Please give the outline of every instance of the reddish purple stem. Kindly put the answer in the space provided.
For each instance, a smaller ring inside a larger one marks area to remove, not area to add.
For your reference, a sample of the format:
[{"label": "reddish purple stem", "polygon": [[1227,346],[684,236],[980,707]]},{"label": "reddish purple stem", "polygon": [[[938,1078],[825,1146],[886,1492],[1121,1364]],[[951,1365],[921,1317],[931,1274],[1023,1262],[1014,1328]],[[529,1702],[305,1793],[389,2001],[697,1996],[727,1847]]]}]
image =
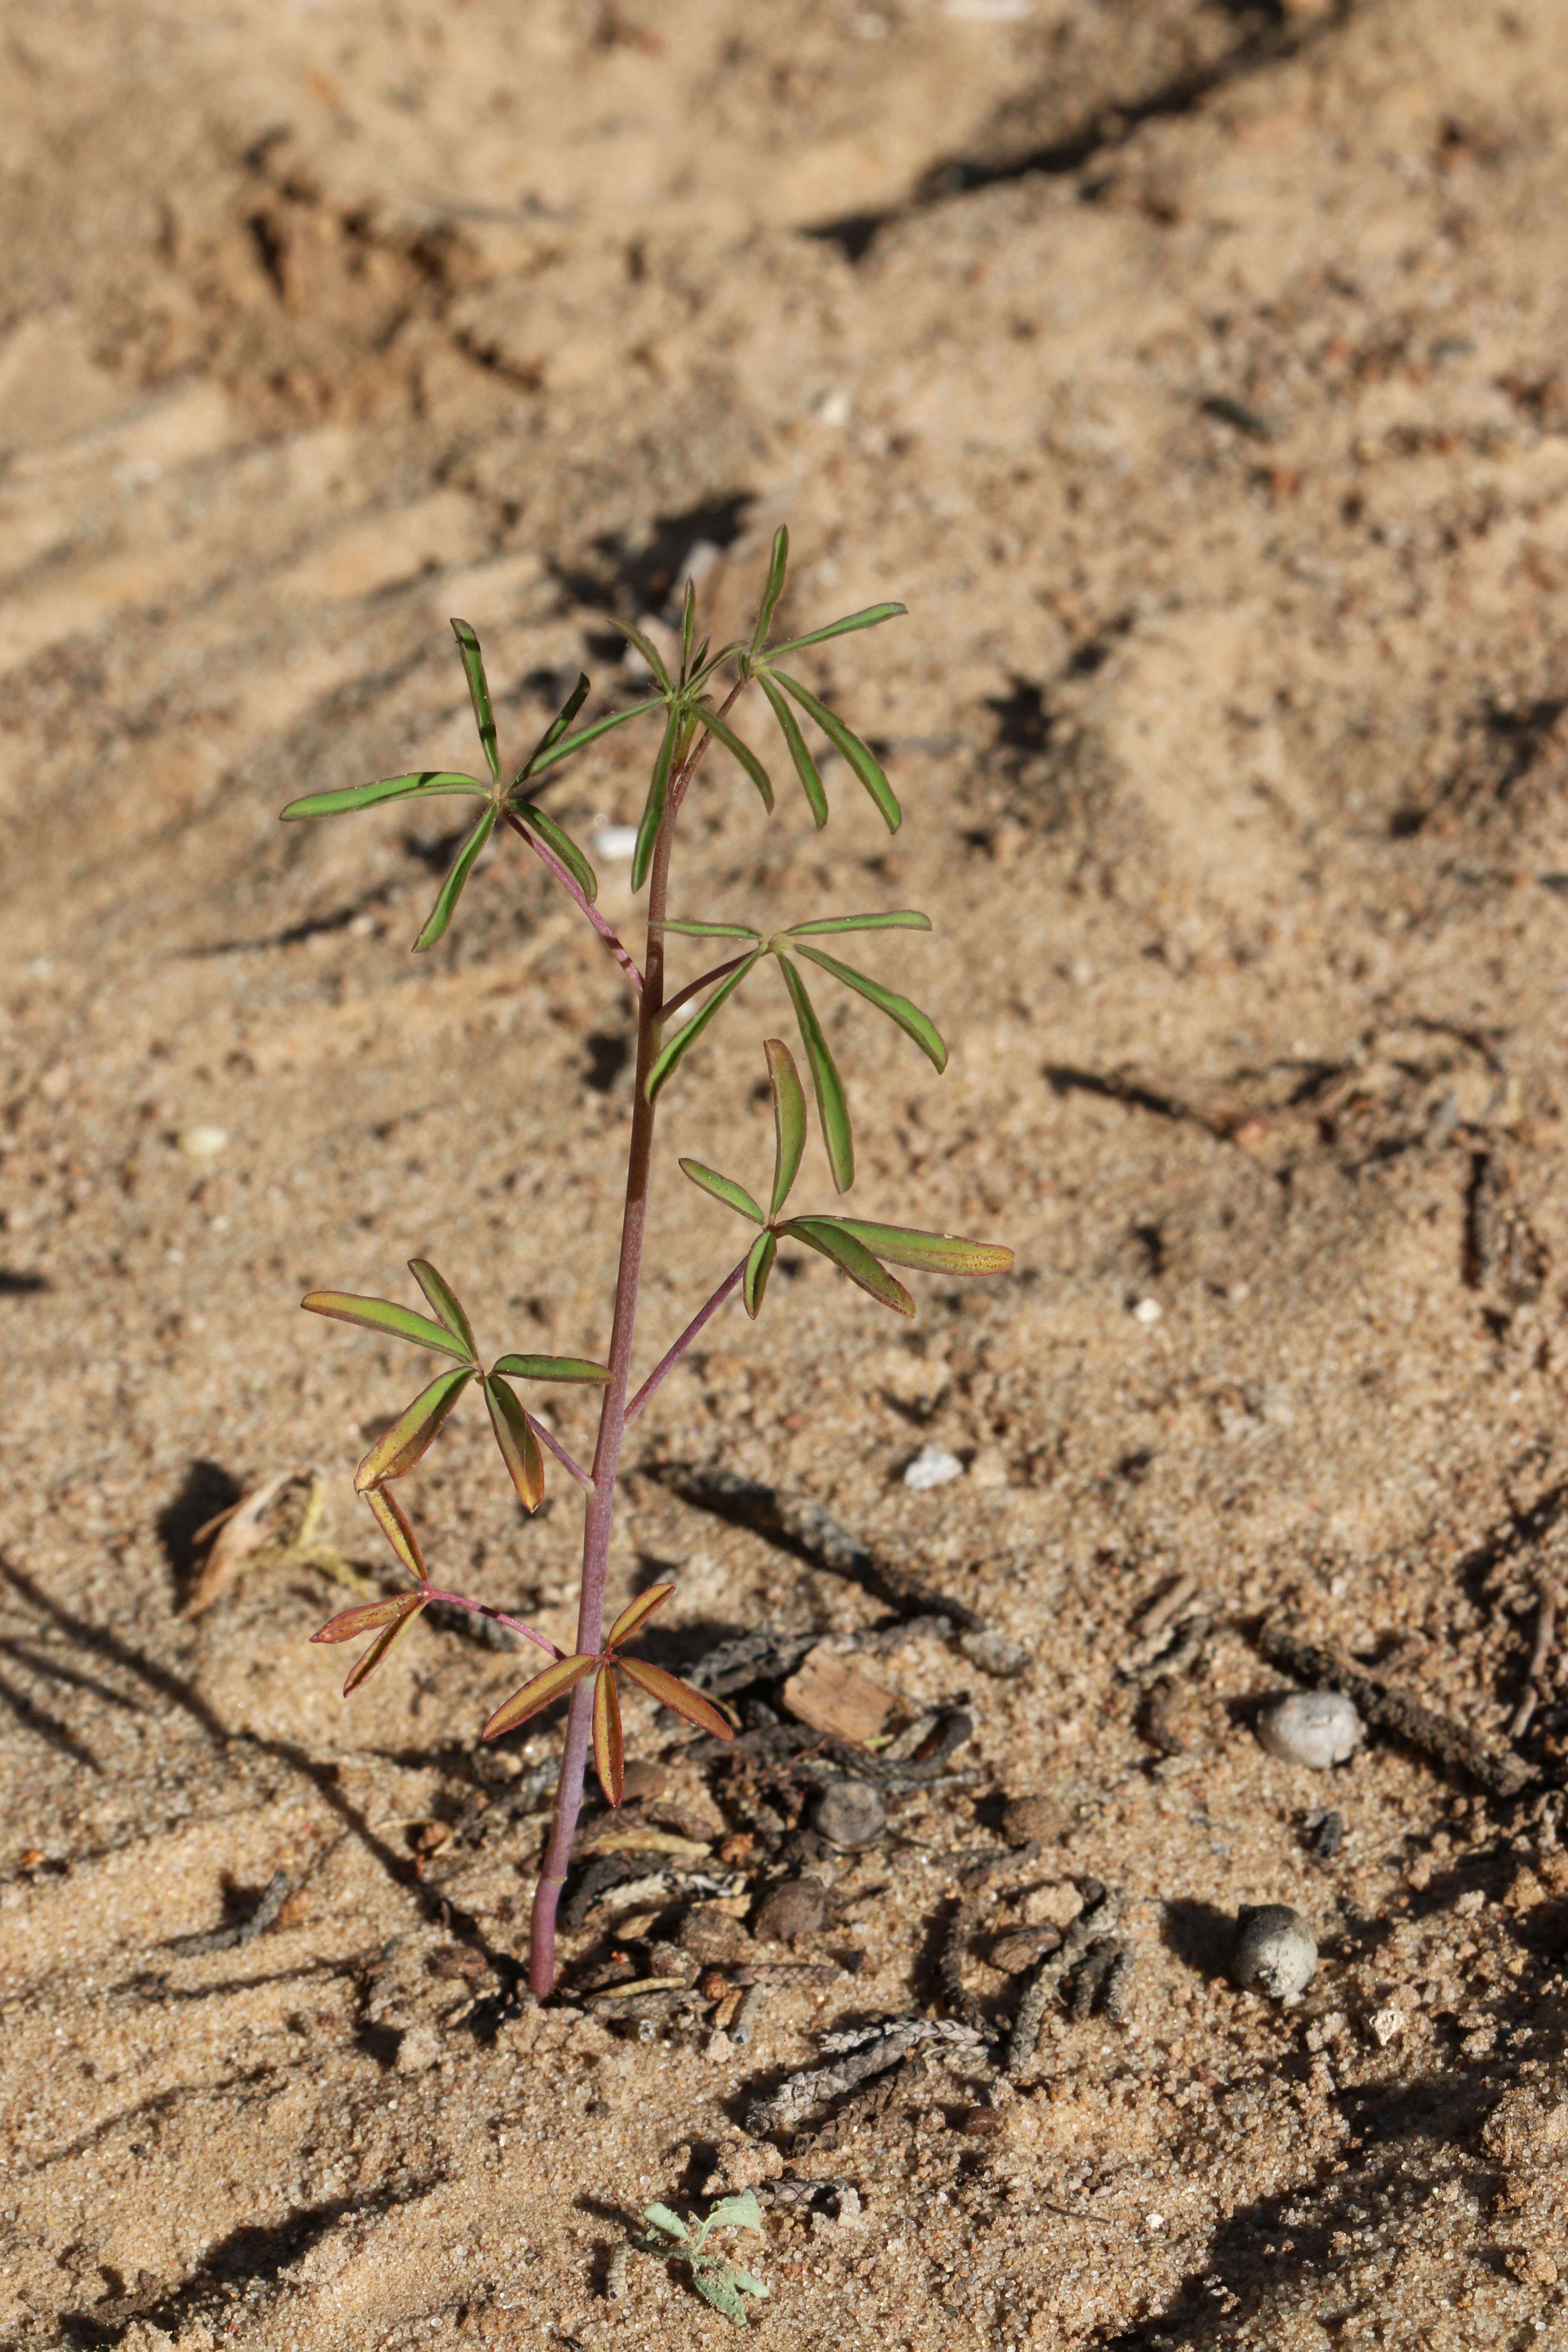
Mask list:
[{"label": "reddish purple stem", "polygon": [[742,1258],[698,1313],[630,1401],[625,1412],[627,1424],[637,1416],[713,1316],[742,1282],[748,1260]]},{"label": "reddish purple stem", "polygon": [[464,1595],[426,1587],[422,1597],[427,1601],[447,1604],[468,1613],[474,1613],[492,1620],[518,1633],[548,1653],[552,1659],[560,1659],[563,1654],[554,1643],[521,1621],[492,1606],[477,1601]]},{"label": "reddish purple stem", "polygon": [[640,997],[645,986],[643,974],[616,933],[588,898],[568,868],[528,828],[513,811],[506,810],[506,820],[584,913],[626,973]]},{"label": "reddish purple stem", "polygon": [[555,1457],[574,1480],[591,1492],[594,1483],[591,1475],[584,1469],[542,1422],[525,1410],[524,1416],[525,1422],[539,1440]]}]

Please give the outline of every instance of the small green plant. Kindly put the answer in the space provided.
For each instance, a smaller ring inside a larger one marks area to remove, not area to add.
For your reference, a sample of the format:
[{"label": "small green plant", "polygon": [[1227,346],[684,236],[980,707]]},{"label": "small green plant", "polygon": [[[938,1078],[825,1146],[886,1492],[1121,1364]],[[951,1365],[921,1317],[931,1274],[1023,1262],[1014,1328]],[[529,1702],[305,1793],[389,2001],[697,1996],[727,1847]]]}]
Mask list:
[{"label": "small green plant", "polygon": [[[634,992],[637,1017],[636,1075],[619,1257],[606,1360],[506,1352],[485,1364],[463,1304],[428,1260],[409,1262],[429,1313],[379,1298],[312,1291],[304,1307],[426,1350],[441,1367],[361,1461],[354,1481],[415,1589],[344,1611],[313,1638],[328,1643],[374,1636],[344,1683],[345,1697],[370,1676],[431,1601],[493,1618],[533,1642],[552,1661],[491,1715],[482,1736],[495,1739],[570,1694],[556,1810],[531,1914],[530,1982],[542,1997],[553,1986],[555,1912],[570,1860],[590,1748],[607,1802],[619,1803],[625,1773],[617,1674],[721,1740],[732,1737],[731,1723],[705,1696],[621,1648],[674,1587],[646,1591],[604,1631],[606,1565],[625,1432],[717,1312],[737,1289],[751,1318],[760,1315],[780,1240],[791,1239],[822,1255],[884,1307],[912,1316],[913,1299],[889,1266],[968,1276],[1006,1271],[1011,1251],[939,1234],[820,1213],[784,1215],[807,1139],[806,1097],[793,1054],[777,1037],[764,1043],[774,1128],[774,1161],[767,1212],[742,1183],[689,1158],[679,1164],[696,1187],[758,1229],[748,1248],[634,1392],[630,1378],[658,1109],[667,1088],[699,1040],[764,960],[775,961],[795,1018],[833,1183],[841,1195],[854,1183],[853,1133],[844,1087],[800,967],[805,962],[859,996],[901,1029],[941,1072],[947,1052],[931,1021],[909,1000],[816,944],[847,934],[931,929],[926,916],[909,910],[819,917],[769,934],[743,924],[671,918],[667,911],[672,852],[683,803],[706,751],[716,741],[735,760],[772,814],[773,789],[764,764],[728,723],[737,697],[754,683],[774,717],[817,827],[828,821],[827,793],[795,709],[820,730],[895,832],[901,810],[872,751],[779,662],[806,648],[893,618],[904,607],[882,603],[774,646],[767,638],[786,575],[787,532],[778,530],[752,636],[713,652],[695,642],[695,603],[688,585],[674,668],[642,631],[616,623],[647,664],[654,692],[573,732],[589,685],[584,677],[510,781],[504,781],[479,640],[467,621],[452,621],[489,778],[425,771],[295,800],[285,819],[324,817],[389,803],[465,795],[483,803],[414,945],[427,950],[448,928],[478,856],[499,824],[516,834],[591,923]],[[542,1497],[546,1451],[586,1493],[576,1646],[570,1654],[502,1611],[431,1584],[414,1530],[392,1486],[416,1465],[466,1390],[480,1390],[500,1452],[521,1504],[531,1512]],[[640,966],[597,908],[597,881],[587,857],[535,798],[542,780],[566,758],[616,727],[658,710],[663,721],[632,860],[633,888],[647,887],[646,947]],[[593,1465],[584,1469],[521,1402],[514,1382],[596,1385],[602,1402]],[[671,938],[723,942],[726,959],[670,991],[665,960]],[[700,1000],[700,1008],[673,1028],[673,1015]]]},{"label": "small green plant", "polygon": [[646,2235],[636,2242],[640,2251],[685,2266],[698,2293],[737,2326],[745,2326],[748,2315],[744,2296],[766,2301],[769,2290],[739,2265],[719,2253],[707,2252],[707,2239],[715,2229],[743,2229],[761,2232],[761,2216],[754,2192],[750,2191],[721,2200],[702,2221],[691,2229],[666,2206],[656,2203],[645,2210]]}]

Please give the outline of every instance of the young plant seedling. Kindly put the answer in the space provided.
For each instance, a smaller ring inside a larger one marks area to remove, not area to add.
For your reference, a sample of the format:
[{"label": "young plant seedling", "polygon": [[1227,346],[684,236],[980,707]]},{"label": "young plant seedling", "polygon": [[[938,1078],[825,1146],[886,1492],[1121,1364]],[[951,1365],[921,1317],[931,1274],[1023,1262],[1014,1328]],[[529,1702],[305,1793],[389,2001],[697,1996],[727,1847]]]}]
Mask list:
[{"label": "young plant seedling", "polygon": [[[793,1054],[780,1038],[764,1044],[774,1123],[774,1166],[767,1212],[740,1182],[690,1159],[679,1164],[698,1188],[758,1229],[743,1255],[635,1391],[630,1380],[657,1117],[666,1091],[690,1051],[763,961],[776,962],[795,1016],[832,1180],[841,1196],[854,1182],[853,1129],[844,1087],[801,969],[806,962],[886,1015],[942,1072],[947,1051],[931,1019],[908,999],[817,944],[854,932],[930,931],[928,918],[911,910],[822,917],[769,933],[734,923],[671,918],[668,911],[671,859],[683,805],[700,762],[715,741],[739,764],[771,814],[775,796],[766,767],[728,723],[738,695],[754,683],[775,719],[817,827],[828,821],[826,791],[795,710],[810,719],[868,793],[891,832],[901,810],[872,751],[779,661],[811,646],[887,621],[905,608],[880,604],[778,645],[768,640],[784,583],[789,541],[778,530],[753,634],[714,651],[695,643],[694,593],[685,592],[678,663],[672,668],[644,632],[616,623],[647,664],[654,692],[573,732],[589,682],[578,684],[520,768],[505,782],[479,640],[467,621],[453,621],[489,779],[445,770],[413,772],[292,802],[285,819],[329,816],[389,803],[468,795],[483,804],[413,946],[427,950],[448,928],[479,853],[500,824],[516,834],[591,923],[637,1001],[637,1046],[619,1255],[606,1360],[506,1352],[486,1364],[462,1303],[428,1260],[409,1261],[429,1313],[379,1298],[314,1290],[301,1302],[310,1310],[423,1349],[440,1367],[360,1463],[354,1481],[414,1589],[342,1612],[313,1638],[330,1643],[374,1635],[343,1685],[346,1696],[372,1675],[431,1601],[495,1619],[541,1648],[551,1662],[491,1715],[482,1736],[500,1738],[564,1695],[569,1702],[555,1814],[531,1916],[530,1982],[542,1998],[553,1988],[556,1905],[568,1870],[590,1750],[607,1802],[620,1802],[625,1770],[617,1675],[720,1740],[733,1736],[728,1719],[701,1694],[622,1648],[674,1588],[646,1591],[605,1630],[605,1570],[626,1430],[734,1291],[753,1320],[761,1311],[780,1240],[791,1239],[822,1255],[880,1305],[911,1316],[914,1300],[889,1266],[967,1276],[1006,1271],[1010,1249],[824,1212],[784,1215],[807,1139],[806,1097]],[[572,1653],[499,1609],[431,1584],[413,1528],[392,1487],[416,1465],[467,1389],[478,1386],[517,1499],[531,1513],[542,1498],[546,1452],[586,1492],[578,1620]],[[646,942],[640,965],[599,909],[593,866],[535,795],[552,769],[610,730],[654,710],[663,717],[632,863],[633,889],[647,888]],[[513,1383],[595,1385],[602,1397],[595,1451],[585,1469],[524,1405]],[[666,977],[670,939],[721,941],[725,960],[672,989]]]},{"label": "young plant seedling", "polygon": [[656,2203],[645,2210],[646,2235],[637,2242],[639,2251],[685,2266],[699,2294],[738,2327],[747,2325],[748,2313],[744,2296],[766,2301],[769,2290],[737,2263],[706,2248],[710,2233],[716,2229],[742,2229],[761,2232],[761,2214],[754,2193],[750,2191],[721,2200],[702,2221],[691,2229],[666,2206]]}]

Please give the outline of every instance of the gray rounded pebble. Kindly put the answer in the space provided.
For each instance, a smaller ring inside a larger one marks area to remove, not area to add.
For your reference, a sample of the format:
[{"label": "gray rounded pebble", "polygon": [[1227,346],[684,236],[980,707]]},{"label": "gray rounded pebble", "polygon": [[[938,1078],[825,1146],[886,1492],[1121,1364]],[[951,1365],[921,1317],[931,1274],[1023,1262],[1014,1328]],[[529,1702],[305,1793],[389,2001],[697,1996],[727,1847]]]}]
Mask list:
[{"label": "gray rounded pebble", "polygon": [[1347,1696],[1329,1690],[1284,1694],[1267,1702],[1258,1717],[1258,1738],[1268,1751],[1281,1761],[1320,1771],[1349,1759],[1364,1736],[1364,1727],[1356,1707]]},{"label": "gray rounded pebble", "polygon": [[817,1801],[813,1822],[817,1833],[833,1844],[854,1849],[869,1844],[881,1835],[886,1826],[886,1812],[880,1797],[870,1783],[852,1779],[826,1785]]},{"label": "gray rounded pebble", "polygon": [[1240,1907],[1231,1969],[1239,1986],[1279,2000],[1291,2000],[1304,1990],[1315,1973],[1318,1958],[1317,1939],[1308,1921],[1291,1907],[1277,1905]]}]

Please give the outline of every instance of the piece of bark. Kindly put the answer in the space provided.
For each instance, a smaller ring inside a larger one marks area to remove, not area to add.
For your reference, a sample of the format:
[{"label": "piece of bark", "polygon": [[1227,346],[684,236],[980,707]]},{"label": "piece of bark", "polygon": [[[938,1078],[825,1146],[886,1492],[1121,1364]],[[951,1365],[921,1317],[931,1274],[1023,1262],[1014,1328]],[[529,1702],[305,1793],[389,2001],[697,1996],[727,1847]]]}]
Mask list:
[{"label": "piece of bark", "polygon": [[1524,1759],[1489,1745],[1456,1720],[1421,1703],[1409,1692],[1354,1670],[1331,1653],[1296,1635],[1277,1621],[1268,1621],[1258,1633],[1258,1647],[1267,1662],[1310,1687],[1334,1690],[1352,1699],[1367,1725],[1394,1736],[1443,1767],[1461,1770],[1493,1795],[1510,1800],[1539,1780],[1539,1772]]},{"label": "piece of bark", "polygon": [[791,1715],[818,1730],[857,1745],[864,1745],[880,1735],[899,1703],[894,1694],[864,1672],[846,1654],[823,1642],[811,1651],[784,1685],[784,1701]]}]

